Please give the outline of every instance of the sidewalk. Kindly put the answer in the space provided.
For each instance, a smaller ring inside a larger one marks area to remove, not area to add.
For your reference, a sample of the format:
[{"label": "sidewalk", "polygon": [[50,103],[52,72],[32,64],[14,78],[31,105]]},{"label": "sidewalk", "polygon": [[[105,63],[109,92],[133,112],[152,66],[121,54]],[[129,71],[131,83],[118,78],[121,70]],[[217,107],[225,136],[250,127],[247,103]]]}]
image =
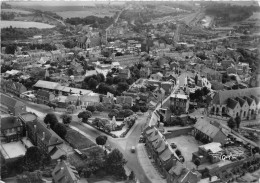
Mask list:
[{"label": "sidewalk", "polygon": [[149,159],[147,152],[146,152],[144,144],[137,144],[136,149],[136,150],[138,161],[141,166],[141,167],[145,173],[147,177],[150,181],[152,183],[166,183],[166,179],[162,179],[161,176],[154,167],[151,161],[151,159]]}]

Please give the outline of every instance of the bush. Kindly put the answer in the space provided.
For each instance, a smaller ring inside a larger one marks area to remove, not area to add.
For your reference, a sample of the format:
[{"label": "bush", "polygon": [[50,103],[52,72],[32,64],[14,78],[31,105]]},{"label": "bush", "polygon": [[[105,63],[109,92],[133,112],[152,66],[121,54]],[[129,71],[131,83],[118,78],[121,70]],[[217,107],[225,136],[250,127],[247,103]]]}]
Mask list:
[{"label": "bush", "polygon": [[180,150],[178,149],[177,148],[175,152],[177,156],[181,156],[182,155]]},{"label": "bush", "polygon": [[87,110],[93,113],[93,112],[97,110],[95,106],[87,106],[86,109]]}]

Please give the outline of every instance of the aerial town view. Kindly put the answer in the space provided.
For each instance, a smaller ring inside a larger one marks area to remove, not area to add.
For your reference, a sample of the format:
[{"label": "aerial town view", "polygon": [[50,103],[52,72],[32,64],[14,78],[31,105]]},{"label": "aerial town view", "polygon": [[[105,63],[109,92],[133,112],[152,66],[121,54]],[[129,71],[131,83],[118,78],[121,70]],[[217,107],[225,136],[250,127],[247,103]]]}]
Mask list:
[{"label": "aerial town view", "polygon": [[0,120],[1,124],[0,163],[0,183],[245,183],[260,183],[260,3],[255,1],[110,1],[1,1],[1,55]]}]

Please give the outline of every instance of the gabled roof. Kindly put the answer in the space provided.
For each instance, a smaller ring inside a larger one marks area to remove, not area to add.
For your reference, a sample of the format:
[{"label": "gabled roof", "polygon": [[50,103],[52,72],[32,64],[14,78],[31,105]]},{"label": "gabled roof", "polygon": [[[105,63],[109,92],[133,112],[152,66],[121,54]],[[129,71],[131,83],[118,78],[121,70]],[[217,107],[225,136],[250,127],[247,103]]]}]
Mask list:
[{"label": "gabled roof", "polygon": [[250,88],[234,90],[230,90],[218,91],[217,92],[213,98],[213,103],[216,104],[224,104],[226,103],[228,98],[248,96],[248,97],[252,95],[258,97],[260,94],[260,87],[256,87],[254,88]]},{"label": "gabled roof", "polygon": [[241,107],[246,103],[246,100],[240,97],[236,97],[235,100],[237,100],[239,103]]},{"label": "gabled roof", "polygon": [[176,176],[180,176],[184,168],[183,164],[178,161],[176,163],[176,165],[175,165],[168,171],[170,175],[171,173],[171,175],[174,174]]},{"label": "gabled roof", "polygon": [[119,103],[132,103],[133,102],[133,98],[130,96],[117,96],[116,100],[118,104]]},{"label": "gabled roof", "polygon": [[38,137],[39,135],[42,140],[43,136],[43,131],[45,134],[45,139],[44,137],[43,141],[47,146],[51,146],[61,144],[63,143],[63,140],[52,130],[47,128],[46,124],[42,123],[38,121],[34,121],[32,122],[28,122],[27,124],[28,128],[30,128],[33,132],[37,133]]},{"label": "gabled roof", "polygon": [[245,96],[243,97],[245,101],[246,100],[248,102],[249,106],[253,103],[254,99],[250,98],[252,97]]},{"label": "gabled roof", "polygon": [[227,107],[233,109],[239,104],[239,102],[231,98],[230,97],[227,101]]},{"label": "gabled roof", "polygon": [[16,117],[12,116],[7,116],[9,117],[5,117],[1,118],[1,130],[4,130],[12,128],[21,127],[22,125],[21,121]]},{"label": "gabled roof", "polygon": [[166,161],[170,159],[170,158],[174,156],[174,155],[169,148],[168,146],[163,152],[160,156],[159,154],[160,159],[165,162]]},{"label": "gabled roof", "polygon": [[216,134],[220,131],[221,131],[220,129],[215,126],[204,120],[201,120],[197,122],[196,123],[194,126],[194,128],[200,131],[208,136],[212,138],[214,138]]},{"label": "gabled roof", "polygon": [[75,167],[71,165],[68,162],[64,161],[60,161],[62,162],[58,162],[58,163],[54,169],[52,173],[53,178],[55,183],[73,183],[77,182],[80,178],[80,177]]}]

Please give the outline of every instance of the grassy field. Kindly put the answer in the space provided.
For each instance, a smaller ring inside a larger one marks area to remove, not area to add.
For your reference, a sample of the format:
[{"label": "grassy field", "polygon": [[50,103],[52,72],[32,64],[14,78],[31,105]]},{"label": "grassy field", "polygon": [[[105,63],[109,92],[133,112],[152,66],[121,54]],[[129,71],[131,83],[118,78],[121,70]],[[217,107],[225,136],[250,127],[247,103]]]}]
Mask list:
[{"label": "grassy field", "polygon": [[96,146],[96,144],[92,142],[92,141],[88,139],[84,136],[78,132],[70,128],[68,128],[67,131],[66,140],[71,146],[80,150],[94,146]]},{"label": "grassy field", "polygon": [[17,13],[20,14],[18,13],[23,14],[32,14],[32,12],[28,11],[21,10],[17,9],[1,9],[2,12],[7,13],[8,12],[13,13]]},{"label": "grassy field", "polygon": [[54,26],[48,24],[36,22],[32,22],[20,21],[1,21],[0,28],[4,28],[12,26],[12,27],[21,28],[26,28],[35,27],[41,29],[49,28],[53,28]]}]

